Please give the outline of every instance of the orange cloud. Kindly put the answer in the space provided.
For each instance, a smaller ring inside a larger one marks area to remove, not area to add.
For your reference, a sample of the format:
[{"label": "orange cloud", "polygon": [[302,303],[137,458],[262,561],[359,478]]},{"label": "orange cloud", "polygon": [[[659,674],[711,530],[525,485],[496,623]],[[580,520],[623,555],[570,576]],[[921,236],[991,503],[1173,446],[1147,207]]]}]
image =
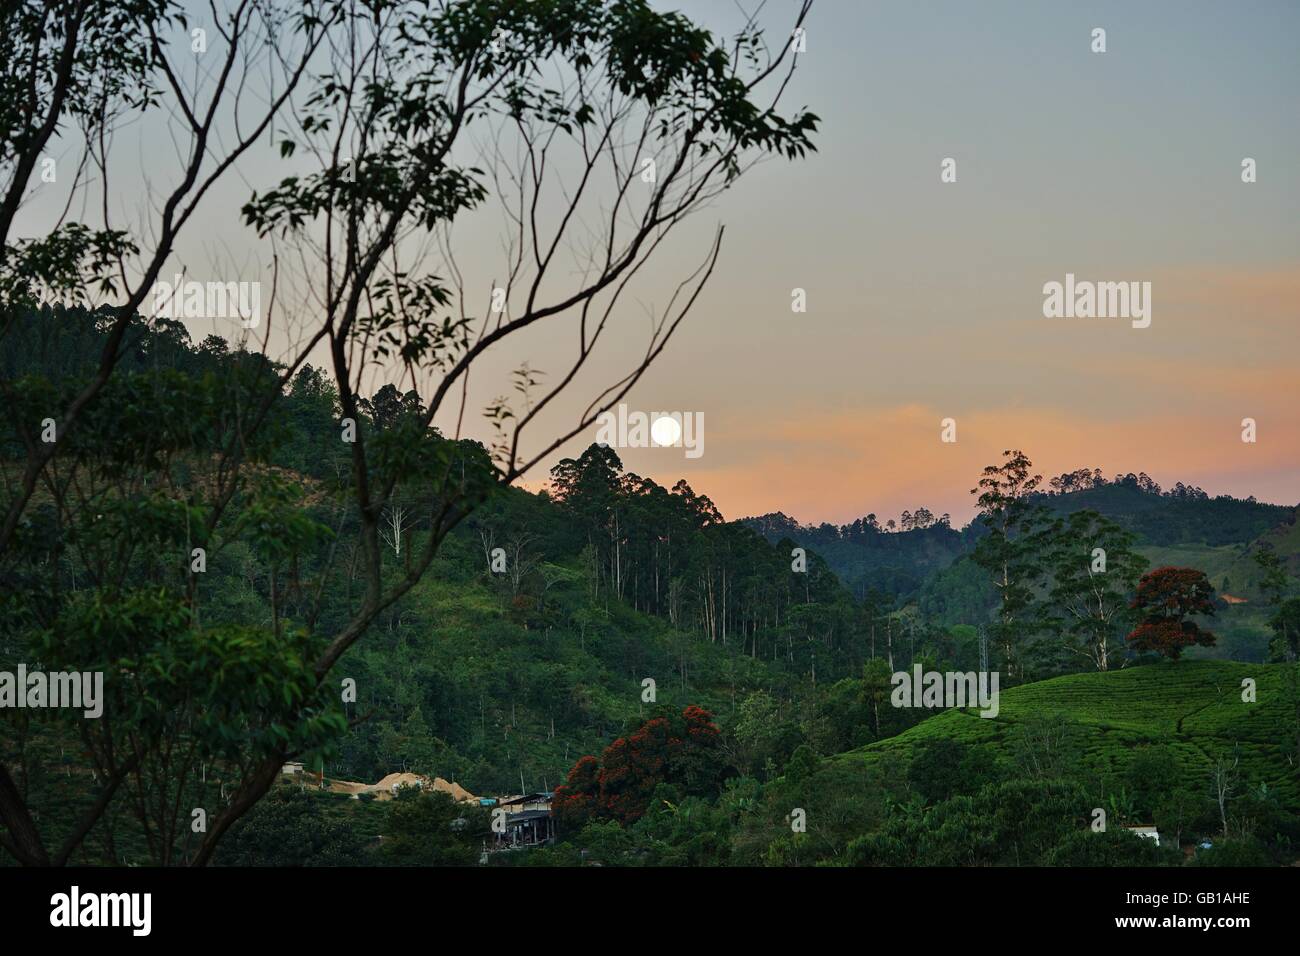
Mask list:
[{"label": "orange cloud", "polygon": [[1300,473],[1300,415],[1263,419],[1254,445],[1241,442],[1240,419],[1227,414],[1212,422],[1199,416],[1147,415],[1120,421],[1092,421],[1085,415],[1030,408],[979,411],[957,418],[957,443],[940,442],[940,412],[916,404],[881,410],[818,416],[802,421],[785,420],[761,429],[710,437],[719,459],[732,443],[767,449],[734,465],[724,463],[693,469],[688,480],[711,496],[729,518],[780,510],[806,521],[844,522],[871,511],[883,519],[922,505],[937,513],[950,512],[955,522],[967,521],[973,512],[970,493],[984,465],[998,462],[1004,448],[1024,449],[1045,477],[1084,466],[1101,468],[1107,474],[1145,471],[1161,483],[1188,482],[1205,486],[1212,493],[1254,494],[1292,504],[1300,499],[1294,480]]}]

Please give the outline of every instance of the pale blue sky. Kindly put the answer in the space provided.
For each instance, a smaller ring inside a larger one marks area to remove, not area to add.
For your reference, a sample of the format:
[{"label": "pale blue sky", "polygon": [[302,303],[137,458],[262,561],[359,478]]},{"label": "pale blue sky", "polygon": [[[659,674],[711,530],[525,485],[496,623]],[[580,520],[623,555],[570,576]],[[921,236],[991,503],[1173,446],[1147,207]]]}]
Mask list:
[{"label": "pale blue sky", "polygon": [[[629,450],[628,466],[668,484],[684,475],[732,517],[779,509],[805,520],[847,521],[870,510],[886,516],[921,505],[965,519],[977,470],[1007,447],[1022,447],[1049,473],[1090,465],[1290,503],[1300,500],[1300,382],[1295,363],[1300,290],[1300,4],[1287,2],[953,2],[816,0],[807,45],[785,106],[807,105],[822,117],[818,154],[796,164],[774,160],[755,169],[673,245],[628,312],[600,370],[616,370],[642,348],[645,316],[694,265],[715,221],[728,225],[722,259],[692,318],[628,400],[633,409],[697,411],[705,416],[706,454],[690,461],[677,449]],[[240,225],[236,211],[249,194],[304,166],[280,160],[267,144],[211,195],[178,250],[191,275],[264,270],[270,254]],[[1043,320],[1041,286],[1068,273],[1090,279],[1151,281],[1152,328],[1134,331],[1124,320]],[[116,209],[136,210],[171,177],[169,144],[157,119],[121,130],[123,175],[112,196]],[[508,374],[524,357],[540,369],[561,372],[570,344],[540,331],[476,372],[472,399],[479,407],[509,389]],[[457,236],[468,266],[491,278],[498,234],[490,221],[473,218]],[[729,35],[755,2],[691,0],[672,5]],[[797,2],[769,0],[761,13],[775,43],[783,42]],[[53,190],[34,195],[23,220],[35,232],[65,198]],[[591,398],[588,389],[539,424],[560,428]],[[1242,445],[1238,423],[1248,415],[1259,421],[1259,443]],[[938,445],[940,418],[959,423],[958,445]],[[1258,183],[1242,184],[1239,163],[1248,155],[1258,162]],[[809,313],[790,313],[794,287],[807,289]],[[957,183],[939,183],[940,161],[957,160]],[[1107,53],[1090,52],[1092,28],[1106,29]],[[575,438],[561,453],[578,453],[595,434]]]}]

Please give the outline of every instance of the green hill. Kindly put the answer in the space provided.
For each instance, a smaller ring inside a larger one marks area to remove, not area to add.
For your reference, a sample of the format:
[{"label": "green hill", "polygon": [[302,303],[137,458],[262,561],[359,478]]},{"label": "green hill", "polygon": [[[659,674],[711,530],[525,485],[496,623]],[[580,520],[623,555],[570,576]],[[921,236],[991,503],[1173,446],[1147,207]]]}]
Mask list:
[{"label": "green hill", "polygon": [[[1118,476],[1112,481],[1092,487],[1038,496],[1036,500],[1052,514],[1063,515],[1082,510],[1095,510],[1138,536],[1139,550],[1153,565],[1191,566],[1205,571],[1216,588],[1253,600],[1258,570],[1251,557],[1258,541],[1270,541],[1286,559],[1292,575],[1300,574],[1300,535],[1295,508],[1221,495],[1212,498],[1196,488],[1162,492],[1156,484],[1139,485],[1129,476]],[[817,552],[854,595],[861,597],[871,587],[906,604],[915,600],[926,614],[947,625],[984,620],[996,598],[984,575],[965,559],[984,532],[978,521],[959,530],[951,527],[945,515],[936,520],[924,508],[917,511],[926,515],[924,526],[906,518],[898,530],[882,527],[873,514],[847,525],[805,525],[781,512],[739,521],[775,544],[784,539]],[[1270,636],[1262,613],[1251,608],[1228,619],[1220,650],[1214,654],[1239,659],[1264,659]]]},{"label": "green hill", "polygon": [[1283,522],[1263,533],[1246,547],[1238,548],[1231,564],[1223,570],[1233,594],[1241,594],[1252,599],[1260,596],[1257,590],[1261,572],[1254,559],[1260,545],[1266,543],[1272,546],[1285,563],[1288,574],[1293,578],[1300,575],[1300,525],[1297,521],[1300,509],[1291,512]]},{"label": "green hill", "polygon": [[[833,759],[870,765],[888,754],[911,759],[933,741],[952,738],[983,749],[988,757],[1015,763],[1017,738],[1030,724],[1054,718],[1062,721],[1086,776],[1117,774],[1126,767],[1135,749],[1151,743],[1171,747],[1190,774],[1207,782],[1212,761],[1220,756],[1239,753],[1241,775],[1250,781],[1266,783],[1291,810],[1300,810],[1300,691],[1300,665],[1246,664],[1222,661],[1183,661],[1109,672],[1067,675],[1002,691],[998,716],[986,719],[973,709],[945,711],[890,739],[878,741]],[[1242,680],[1255,679],[1257,703],[1242,702]]]},{"label": "green hill", "polygon": [[1181,494],[1160,491],[1158,485],[1145,489],[1117,476],[1115,480],[1099,486],[1062,494],[1045,496],[1040,500],[1053,512],[1061,514],[1087,509],[1098,511],[1136,534],[1148,545],[1201,544],[1213,546],[1249,542],[1287,520],[1295,508],[1222,495],[1211,497],[1200,492]]}]

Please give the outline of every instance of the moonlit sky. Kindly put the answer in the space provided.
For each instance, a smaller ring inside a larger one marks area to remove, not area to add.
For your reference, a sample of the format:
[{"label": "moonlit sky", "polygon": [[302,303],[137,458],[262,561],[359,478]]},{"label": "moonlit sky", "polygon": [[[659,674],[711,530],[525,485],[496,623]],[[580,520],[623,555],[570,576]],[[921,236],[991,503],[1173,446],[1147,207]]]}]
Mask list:
[{"label": "moonlit sky", "polygon": [[[872,511],[883,520],[922,505],[965,523],[979,470],[1009,448],[1022,448],[1046,476],[1085,466],[1201,485],[1208,491],[1291,504],[1300,501],[1300,63],[1300,4],[995,2],[817,0],[808,27],[808,45],[784,106],[808,106],[822,118],[817,154],[801,162],[767,161],[704,213],[633,301],[609,356],[606,379],[643,345],[646,319],[698,259],[716,221],[727,227],[720,266],[666,353],[626,400],[631,410],[702,412],[706,453],[690,460],[678,449],[619,450],[627,468],[668,485],[683,476],[731,518],[780,510],[805,522],[846,522]],[[177,253],[189,262],[260,260],[233,211],[250,189],[285,174],[270,150],[257,154],[209,202]],[[1080,280],[1152,282],[1152,326],[1136,330],[1124,319],[1045,319],[1042,286],[1070,273]],[[520,352],[493,357],[474,378],[473,407],[507,391]],[[737,5],[727,0],[669,3],[726,35],[739,24]],[[562,373],[566,347],[548,333],[523,342],[531,367]],[[769,0],[761,16],[779,42],[797,7],[793,0]],[[470,260],[495,249],[492,231],[471,223],[460,255]],[[548,465],[594,441],[594,427],[529,476],[529,487],[542,485]],[[589,388],[548,420],[556,427],[570,422],[594,392]],[[1258,183],[1241,183],[1242,157],[1258,161]],[[940,443],[940,421],[957,420],[957,444]],[[956,158],[957,183],[940,183],[940,161]],[[807,290],[808,313],[791,313],[791,289]],[[1107,30],[1107,53],[1090,52],[1092,28]],[[1258,443],[1241,442],[1241,420],[1258,421]],[[149,173],[153,150],[141,148],[139,163]],[[473,413],[470,433],[490,435]],[[41,202],[26,212],[39,224]]]}]

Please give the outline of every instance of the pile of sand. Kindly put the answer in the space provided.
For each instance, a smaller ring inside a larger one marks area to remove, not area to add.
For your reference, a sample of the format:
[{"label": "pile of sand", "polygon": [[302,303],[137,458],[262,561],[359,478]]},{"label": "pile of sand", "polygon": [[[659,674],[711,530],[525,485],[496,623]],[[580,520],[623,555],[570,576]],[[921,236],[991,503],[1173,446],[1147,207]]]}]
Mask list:
[{"label": "pile of sand", "polygon": [[391,773],[367,789],[376,790],[392,791],[402,786],[422,787],[428,784],[427,778],[413,773]]},{"label": "pile of sand", "polygon": [[374,784],[330,779],[328,789],[332,792],[348,793],[356,796],[363,793],[373,794],[376,800],[391,800],[397,789],[404,786],[416,787],[450,794],[456,802],[477,804],[479,799],[457,783],[437,777],[431,781],[425,776],[408,772],[400,773],[395,772],[387,775]]},{"label": "pile of sand", "polygon": [[436,777],[432,785],[435,790],[448,793],[458,802],[469,803],[478,803],[479,799],[457,783],[447,781],[440,777]]}]

